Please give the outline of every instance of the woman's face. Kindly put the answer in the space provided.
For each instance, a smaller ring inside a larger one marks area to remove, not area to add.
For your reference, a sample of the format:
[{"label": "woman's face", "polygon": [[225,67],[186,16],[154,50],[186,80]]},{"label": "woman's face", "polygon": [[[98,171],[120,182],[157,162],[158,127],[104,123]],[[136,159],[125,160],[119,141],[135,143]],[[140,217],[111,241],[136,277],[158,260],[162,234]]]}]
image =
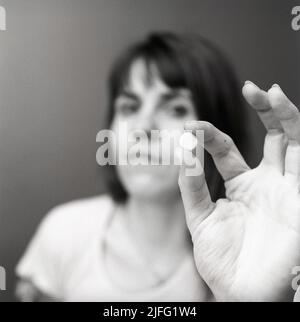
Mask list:
[{"label": "woman's face", "polygon": [[[114,102],[115,114],[111,128],[116,135],[116,151],[119,151],[119,146],[128,146],[128,150],[117,153],[118,157],[123,157],[119,154],[128,152],[128,159],[132,156],[130,152],[135,149],[131,149],[132,143],[126,143],[125,140],[140,137],[141,130],[147,138],[149,138],[148,142],[140,139],[139,144],[139,148],[138,157],[146,162],[152,160],[160,164],[158,165],[149,164],[147,165],[117,165],[117,171],[121,181],[127,191],[131,197],[150,198],[162,198],[171,197],[178,194],[178,176],[179,166],[174,164],[171,157],[171,163],[162,165],[162,155],[174,155],[174,150],[178,145],[180,135],[183,131],[183,126],[186,121],[196,119],[195,109],[192,100],[190,91],[184,88],[175,90],[166,85],[160,78],[155,66],[151,66],[151,77],[149,77],[149,73],[143,60],[140,59],[133,63],[129,73],[128,85],[123,90]],[[163,130],[168,132],[171,137],[158,137],[151,134]],[[124,123],[127,131],[124,136]],[[122,135],[119,134],[122,127]]]}]

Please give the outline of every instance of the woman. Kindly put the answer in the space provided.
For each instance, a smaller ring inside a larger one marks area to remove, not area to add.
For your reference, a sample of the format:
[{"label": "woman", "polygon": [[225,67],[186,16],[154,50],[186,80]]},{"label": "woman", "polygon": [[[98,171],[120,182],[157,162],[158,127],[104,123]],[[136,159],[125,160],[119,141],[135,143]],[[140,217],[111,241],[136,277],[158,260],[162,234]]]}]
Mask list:
[{"label": "woman", "polygon": [[[237,80],[229,64],[220,51],[207,40],[196,36],[179,36],[169,33],[151,34],[146,40],[131,47],[116,63],[111,72],[109,122],[111,129],[118,135],[122,121],[126,123],[130,132],[144,131],[151,137],[151,130],[204,130],[206,149],[212,158],[206,156],[205,173],[198,176],[186,176],[186,165],[133,166],[129,165],[108,166],[110,194],[72,202],[56,207],[44,219],[17,268],[17,273],[22,279],[17,288],[17,294],[23,300],[104,301],[191,301],[232,300],[272,300],[291,299],[290,268],[299,264],[300,214],[298,182],[299,165],[300,119],[299,112],[287,99],[277,85],[267,93],[248,81],[243,88],[243,93],[248,102],[257,110],[268,130],[262,163],[256,169],[250,170],[233,141],[243,147],[244,139],[243,104]],[[213,201],[222,195],[220,177],[214,169],[212,159],[225,182],[226,198]],[[160,156],[141,151],[142,158],[160,160]],[[164,149],[170,149],[169,145],[162,140],[157,142]],[[115,146],[124,145],[122,136]],[[180,137],[174,136],[175,149]]]}]

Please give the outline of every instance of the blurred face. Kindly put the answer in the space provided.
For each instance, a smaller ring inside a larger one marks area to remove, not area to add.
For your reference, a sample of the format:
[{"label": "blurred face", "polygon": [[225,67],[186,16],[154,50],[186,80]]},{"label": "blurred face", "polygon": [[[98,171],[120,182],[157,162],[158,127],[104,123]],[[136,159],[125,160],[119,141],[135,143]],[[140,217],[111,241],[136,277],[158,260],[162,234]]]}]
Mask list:
[{"label": "blurred face", "polygon": [[[139,158],[143,158],[147,161],[155,161],[158,165],[149,164],[147,165],[117,165],[117,171],[121,181],[131,197],[150,198],[164,198],[174,196],[178,194],[178,175],[179,167],[173,164],[163,165],[161,155],[165,152],[173,156],[174,150],[179,144],[179,137],[182,132],[185,121],[197,119],[190,91],[184,88],[178,89],[173,89],[166,85],[160,78],[155,66],[151,67],[151,76],[143,60],[138,60],[132,64],[129,76],[128,84],[119,95],[114,102],[115,114],[111,129],[113,130],[117,138],[117,152],[120,145],[124,146],[128,145],[128,157],[130,158],[131,145],[124,141],[135,136],[139,143]],[[152,135],[154,129],[156,133],[163,130],[169,132],[169,137],[157,137]],[[148,144],[143,140],[139,140],[141,131],[146,134],[149,139]],[[122,131],[124,131],[124,124],[126,124],[127,135],[118,135],[123,125]]]}]

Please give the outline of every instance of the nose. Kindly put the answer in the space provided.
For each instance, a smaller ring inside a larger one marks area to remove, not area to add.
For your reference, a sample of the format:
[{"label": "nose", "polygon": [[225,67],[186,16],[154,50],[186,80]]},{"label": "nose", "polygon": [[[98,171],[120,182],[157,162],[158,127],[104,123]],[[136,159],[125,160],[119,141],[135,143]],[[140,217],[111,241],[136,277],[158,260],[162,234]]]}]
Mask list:
[{"label": "nose", "polygon": [[137,130],[142,131],[146,133],[149,138],[152,130],[157,130],[157,123],[155,117],[156,116],[152,113],[141,113],[137,119],[136,121],[135,128]]}]

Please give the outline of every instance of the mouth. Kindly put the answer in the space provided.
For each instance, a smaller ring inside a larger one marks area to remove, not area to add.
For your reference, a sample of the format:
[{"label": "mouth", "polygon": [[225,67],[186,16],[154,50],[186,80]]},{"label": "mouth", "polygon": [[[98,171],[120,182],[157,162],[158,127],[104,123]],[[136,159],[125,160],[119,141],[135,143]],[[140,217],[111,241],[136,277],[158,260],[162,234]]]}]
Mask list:
[{"label": "mouth", "polygon": [[129,151],[128,154],[128,160],[129,164],[134,164],[138,163],[141,165],[158,165],[161,163],[161,159],[158,154],[151,153],[148,151],[147,151],[140,149],[140,150],[132,152]]}]

